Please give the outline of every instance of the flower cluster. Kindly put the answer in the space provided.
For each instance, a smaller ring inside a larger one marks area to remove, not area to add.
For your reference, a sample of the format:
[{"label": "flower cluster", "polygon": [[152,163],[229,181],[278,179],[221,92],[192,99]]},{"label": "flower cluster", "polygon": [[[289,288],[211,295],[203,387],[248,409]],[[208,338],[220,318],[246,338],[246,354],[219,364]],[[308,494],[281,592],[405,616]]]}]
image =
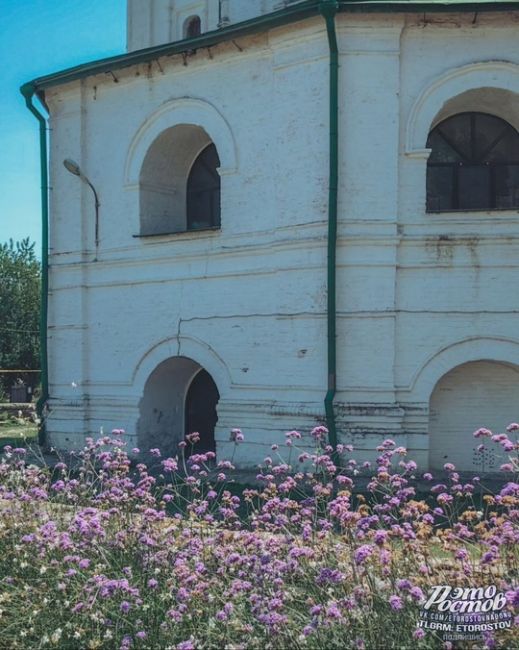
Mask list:
[{"label": "flower cluster", "polygon": [[[8,648],[168,648],[186,650],[201,648],[360,648],[443,647],[439,633],[418,628],[419,609],[433,585],[469,586],[495,584],[506,596],[508,611],[515,612],[519,604],[519,592],[513,580],[519,569],[519,483],[516,478],[518,445],[511,438],[519,429],[514,422],[503,435],[480,429],[474,435],[501,446],[511,457],[503,467],[503,485],[495,495],[486,492],[479,477],[463,481],[454,464],[446,464],[439,481],[430,472],[419,478],[416,463],[407,457],[407,450],[388,438],[379,445],[376,463],[361,463],[350,457],[352,446],[340,445],[334,450],[327,444],[327,430],[319,425],[308,436],[292,430],[284,436],[289,458],[284,459],[277,444],[261,465],[253,485],[241,486],[229,478],[234,461],[217,461],[214,452],[197,453],[198,433],[189,434],[175,457],[163,458],[160,448],[148,450],[154,466],[131,459],[125,448],[123,429],[87,443],[69,464],[61,461],[51,468],[29,464],[25,449],[5,447],[0,468],[0,640]],[[483,640],[462,647],[518,647],[517,627],[485,635]],[[237,448],[245,438],[241,430],[233,429],[230,437]],[[417,492],[424,481],[430,486],[426,494]],[[367,486],[358,481],[369,472]]]}]

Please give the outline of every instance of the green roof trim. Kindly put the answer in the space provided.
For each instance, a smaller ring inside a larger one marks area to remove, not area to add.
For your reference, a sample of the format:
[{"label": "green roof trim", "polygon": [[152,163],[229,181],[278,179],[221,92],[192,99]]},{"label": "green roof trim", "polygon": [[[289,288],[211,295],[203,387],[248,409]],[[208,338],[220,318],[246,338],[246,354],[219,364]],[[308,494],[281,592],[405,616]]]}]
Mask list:
[{"label": "green roof trim", "polygon": [[219,29],[208,32],[196,37],[134,51],[87,63],[35,79],[23,85],[20,90],[24,96],[55,86],[98,74],[107,73],[167,56],[171,56],[200,48],[206,48],[241,37],[265,31],[318,15],[322,4],[334,4],[339,12],[362,13],[394,13],[469,12],[474,13],[519,10],[519,0],[307,0],[279,10]]}]

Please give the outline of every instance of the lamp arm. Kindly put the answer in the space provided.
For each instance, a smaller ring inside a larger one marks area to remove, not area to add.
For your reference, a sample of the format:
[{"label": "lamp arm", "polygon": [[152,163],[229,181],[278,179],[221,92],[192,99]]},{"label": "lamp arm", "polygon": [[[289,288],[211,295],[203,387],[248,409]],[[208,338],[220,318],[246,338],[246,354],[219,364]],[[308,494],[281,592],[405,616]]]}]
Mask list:
[{"label": "lamp arm", "polygon": [[96,192],[95,188],[88,178],[81,173],[82,180],[83,179],[91,189],[94,195],[95,203],[95,246],[97,250],[99,242],[99,210],[100,204],[97,192]]}]

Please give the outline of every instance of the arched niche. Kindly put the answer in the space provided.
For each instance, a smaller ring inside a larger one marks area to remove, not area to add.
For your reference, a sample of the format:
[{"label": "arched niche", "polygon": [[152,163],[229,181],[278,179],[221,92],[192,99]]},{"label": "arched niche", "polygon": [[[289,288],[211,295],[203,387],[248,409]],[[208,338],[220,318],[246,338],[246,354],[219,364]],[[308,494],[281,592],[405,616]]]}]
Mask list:
[{"label": "arched niche", "polygon": [[217,405],[220,395],[213,378],[199,363],[187,357],[179,356],[166,359],[155,367],[145,382],[139,406],[139,418],[137,427],[138,446],[144,451],[159,447],[163,456],[175,455],[178,451],[178,443],[183,440],[186,434],[196,430],[200,432],[200,441],[194,448],[198,451],[215,451],[215,428],[217,421]]},{"label": "arched niche", "polygon": [[519,96],[519,65],[505,61],[485,61],[459,67],[449,71],[426,86],[415,101],[409,113],[405,131],[405,153],[413,157],[421,157],[427,159],[428,151],[425,146],[429,132],[438,122],[457,112],[468,111],[480,111],[492,113],[516,126],[518,113],[513,105]]},{"label": "arched niche", "polygon": [[427,403],[434,388],[442,376],[454,368],[473,361],[490,360],[497,362],[508,363],[519,367],[519,341],[511,339],[486,336],[488,337],[472,337],[453,342],[437,350],[421,363],[407,387],[401,389],[403,399],[405,393],[405,401],[417,403]]},{"label": "arched niche", "polygon": [[219,172],[220,176],[236,172],[237,158],[235,140],[230,126],[222,114],[211,104],[202,100],[190,98],[182,98],[168,101],[153,113],[149,115],[137,131],[129,147],[126,158],[124,176],[126,189],[137,189],[142,168],[145,158],[150,148],[160,135],[178,125],[189,125],[193,127],[197,127],[206,134],[208,141],[214,142],[220,161]]},{"label": "arched niche", "polygon": [[[440,378],[431,394],[429,412],[429,464],[432,470],[442,469],[445,463],[453,463],[458,471],[475,473],[498,472],[500,465],[509,459],[500,445],[492,442],[487,438],[483,439],[475,438],[473,434],[477,429],[484,427],[496,433],[503,432],[509,423],[519,418],[519,366],[507,363],[485,360],[469,362],[455,367]],[[477,449],[483,442],[484,449]]]}]

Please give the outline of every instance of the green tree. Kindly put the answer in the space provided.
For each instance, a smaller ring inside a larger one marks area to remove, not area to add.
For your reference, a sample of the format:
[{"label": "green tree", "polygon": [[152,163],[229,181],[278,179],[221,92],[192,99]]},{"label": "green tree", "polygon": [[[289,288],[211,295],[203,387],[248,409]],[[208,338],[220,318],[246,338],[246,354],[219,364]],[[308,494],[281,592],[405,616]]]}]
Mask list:
[{"label": "green tree", "polygon": [[[19,242],[10,241],[0,245],[0,369],[39,369],[39,323],[41,274],[40,263],[36,257],[34,250],[35,245],[27,238]],[[4,389],[7,378],[3,377]]]}]

